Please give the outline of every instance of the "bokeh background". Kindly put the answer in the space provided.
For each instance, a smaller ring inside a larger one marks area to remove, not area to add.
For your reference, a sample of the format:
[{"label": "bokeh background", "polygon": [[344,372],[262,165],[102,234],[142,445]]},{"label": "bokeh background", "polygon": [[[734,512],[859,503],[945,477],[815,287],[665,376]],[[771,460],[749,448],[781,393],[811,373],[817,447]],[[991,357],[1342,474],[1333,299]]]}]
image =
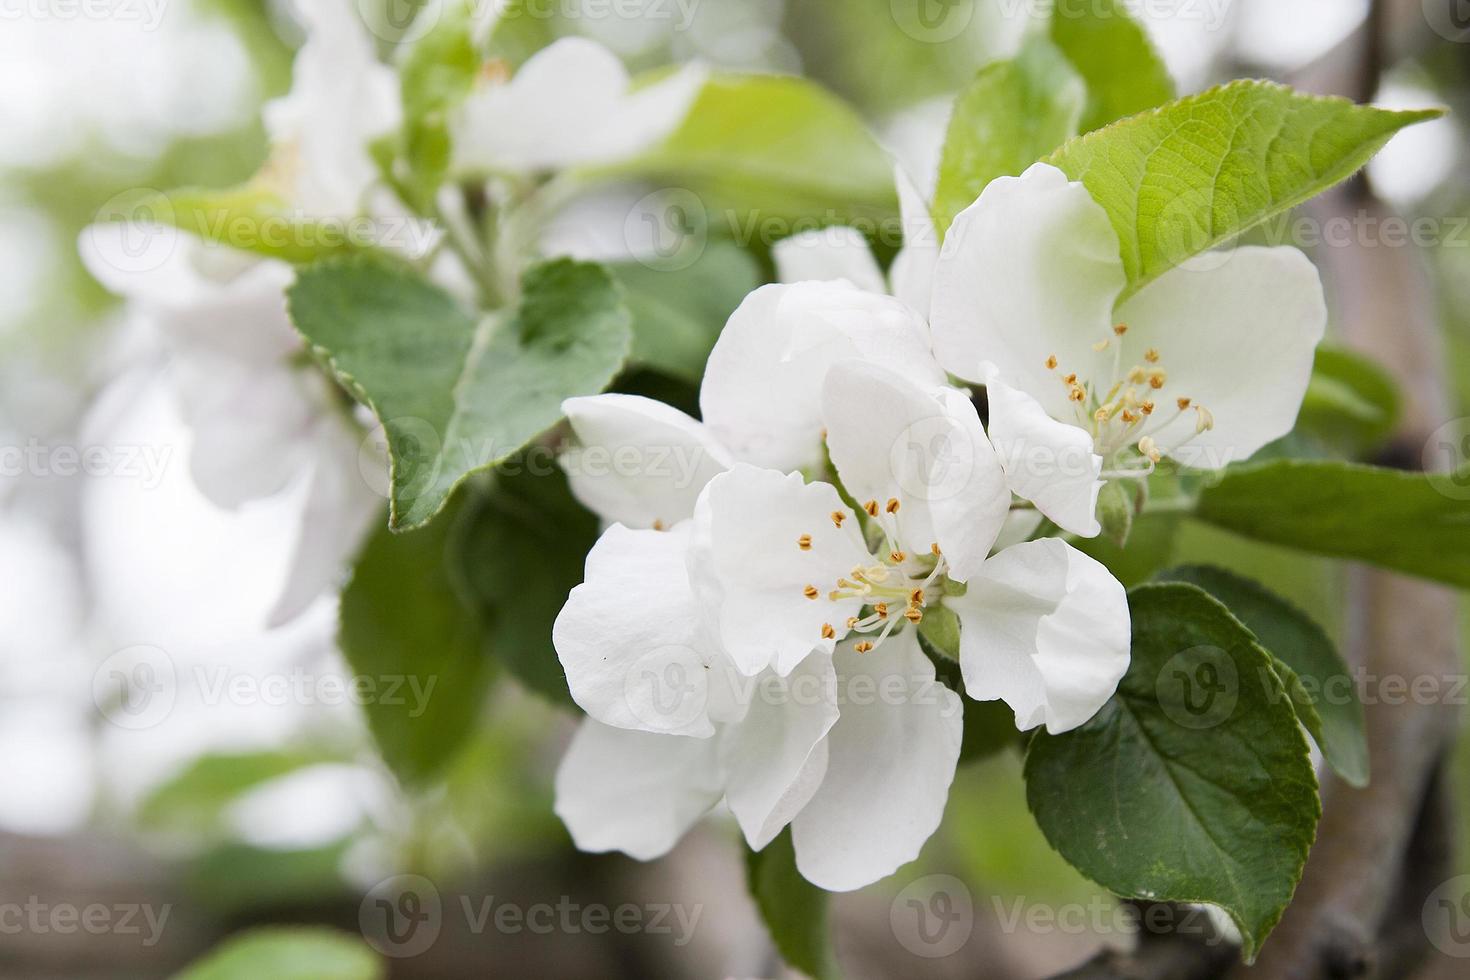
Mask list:
[{"label": "bokeh background", "polygon": [[[80,266],[76,238],[112,195],[137,187],[227,186],[247,179],[266,157],[258,107],[286,89],[299,30],[286,8],[268,0],[0,0],[0,439],[6,450],[0,481],[0,907],[136,905],[138,932],[61,930],[0,913],[0,976],[163,977],[235,930],[261,923],[324,923],[357,933],[364,894],[401,872],[425,876],[443,900],[443,930],[429,950],[389,962],[393,976],[775,976],[780,970],[750,903],[734,825],[709,820],[661,863],[577,854],[551,811],[550,777],[574,720],[504,679],[441,789],[405,799],[374,754],[356,705],[294,685],[348,672],[334,649],[335,603],[327,597],[284,629],[263,626],[288,558],[296,490],[228,512],[208,503],[188,480],[189,436],[169,395],[167,358],[146,324],[132,321]],[[1429,242],[1396,244],[1370,234],[1357,253],[1412,270],[1414,289],[1376,314],[1428,319],[1449,385],[1450,419],[1470,412],[1470,3],[1387,3],[1371,22],[1369,0],[1156,0],[1135,5],[1184,93],[1230,77],[1261,75],[1396,106],[1447,105],[1447,117],[1400,133],[1368,169],[1368,184],[1382,213],[1433,220]],[[944,826],[915,866],[833,905],[838,948],[852,976],[1044,977],[1130,939],[1109,899],[1052,853],[1027,815],[1017,759],[1007,754],[960,770]],[[951,94],[984,62],[1013,50],[1024,22],[1017,1],[935,4],[941,20],[920,21],[902,0],[629,0],[615,4],[561,0],[541,5],[559,33],[594,36],[639,69],[695,58],[734,69],[808,73],[850,100],[915,173],[933,169]],[[1186,525],[1176,553],[1256,574],[1309,610],[1340,640],[1351,630],[1344,568]],[[671,933],[475,927],[485,899],[516,905],[667,905],[697,917],[686,935],[670,912]],[[167,650],[179,674],[144,724],[98,707],[111,657],[140,644]],[[969,938],[946,956],[906,933],[901,915],[910,897],[933,898],[935,881],[969,909]],[[1461,855],[1470,853],[1470,741],[1454,765]],[[64,448],[105,447],[106,473],[67,475]],[[1332,287],[1336,258],[1316,248],[1340,321],[1348,289]],[[1445,960],[1442,977],[1467,976],[1470,960]]]}]

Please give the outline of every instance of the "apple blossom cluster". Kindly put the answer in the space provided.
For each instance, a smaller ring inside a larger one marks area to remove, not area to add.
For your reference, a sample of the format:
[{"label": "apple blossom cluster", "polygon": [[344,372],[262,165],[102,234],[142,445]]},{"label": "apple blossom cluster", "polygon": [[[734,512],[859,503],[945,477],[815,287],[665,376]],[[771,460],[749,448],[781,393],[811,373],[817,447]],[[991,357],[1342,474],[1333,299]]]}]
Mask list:
[{"label": "apple blossom cluster", "polygon": [[[800,873],[827,890],[853,890],[911,861],[939,824],[959,754],[964,715],[918,642],[928,616],[953,616],[966,695],[1006,702],[1019,728],[1066,732],[1088,721],[1113,694],[1129,663],[1130,625],[1126,592],[1103,566],[1056,536],[1034,537],[1038,513],[1078,537],[1098,534],[1097,496],[1106,479],[1142,479],[1162,457],[1217,469],[1291,430],[1326,318],[1314,267],[1294,248],[1240,249],[1185,263],[1113,310],[1124,283],[1118,241],[1102,209],[1056,169],[1039,163],[1020,177],[996,179],[954,223],[941,250],[911,184],[898,175],[910,242],[894,261],[894,298],[860,235],[847,229],[805,233],[776,246],[783,283],[757,288],[733,314],[710,355],[700,394],[701,422],[649,398],[615,394],[570,399],[564,406],[573,437],[563,459],[574,493],[609,525],[555,624],[554,639],[574,699],[589,714],[557,774],[557,809],[580,847],[650,858],[666,852],[694,822],[723,799],[753,850],[763,848],[789,823]],[[593,451],[646,462],[611,471],[581,463]],[[985,383],[988,428],[956,379]],[[672,453],[687,465],[657,466]]]}]

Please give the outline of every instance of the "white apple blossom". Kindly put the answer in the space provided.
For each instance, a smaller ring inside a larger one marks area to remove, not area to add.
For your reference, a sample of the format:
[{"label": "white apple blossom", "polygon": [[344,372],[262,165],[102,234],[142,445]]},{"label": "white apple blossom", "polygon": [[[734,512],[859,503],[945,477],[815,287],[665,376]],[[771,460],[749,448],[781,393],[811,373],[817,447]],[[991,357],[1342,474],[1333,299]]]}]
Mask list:
[{"label": "white apple blossom", "polygon": [[704,637],[687,564],[691,526],[687,523],[666,532],[612,527],[589,554],[586,581],[574,590],[553,632],[573,697],[589,713],[556,774],[556,809],[582,850],[620,850],[643,860],[664,854],[703,815],[723,799],[754,850],[765,847],[788,823],[792,826],[798,866],[808,880],[835,891],[856,888],[887,875],[914,857],[939,823],[959,753],[963,715],[956,695],[937,682],[933,667],[909,633],[868,654],[843,644],[833,657],[814,651],[784,678],[770,672],[743,678]]},{"label": "white apple blossom", "polygon": [[[287,263],[255,257],[165,228],[114,223],[93,225],[82,234],[78,248],[89,271],[106,287],[129,301],[129,313],[154,331],[170,356],[168,376],[193,439],[190,454],[191,477],[207,498],[228,509],[280,492],[295,481],[310,481],[288,579],[270,619],[272,626],[291,619],[332,584],[381,505],[358,469],[362,432],[334,385],[308,361],[303,342],[287,318],[284,291],[294,274]],[[132,236],[166,236],[174,243],[163,260],[139,269]]]},{"label": "white apple blossom", "polygon": [[959,378],[986,383],[989,399],[988,432],[1005,465],[1012,489],[1062,528],[1087,537],[1099,533],[1095,500],[1105,478],[1142,476],[1165,456],[1197,469],[1217,469],[1244,458],[1292,429],[1327,320],[1320,280],[1311,262],[1294,247],[1246,247],[1194,256],[1119,303],[1125,280],[1118,238],[1105,212],[1081,185],[1050,165],[1035,164],[1019,177],[993,180],[950,227],[935,272],[931,317],[936,357]]},{"label": "white apple blossom", "polygon": [[785,471],[818,471],[824,466],[822,385],[830,366],[847,359],[869,359],[926,388],[943,386],[944,376],[930,354],[927,327],[918,315],[893,298],[865,291],[847,282],[806,282],[764,286],[752,292],[731,316],[709,358],[700,397],[703,423],[655,400],[634,396],[608,394],[569,399],[563,406],[577,443],[562,460],[576,497],[605,520],[635,527],[669,527],[691,516],[696,498],[710,478],[738,460]]},{"label": "white apple blossom", "polygon": [[635,87],[618,57],[595,41],[573,37],[558,40],[530,57],[512,76],[501,62],[491,62],[450,122],[456,173],[526,174],[592,164],[605,164],[631,156],[660,140],[682,121],[705,81],[706,72],[698,65],[688,65],[653,83]]}]

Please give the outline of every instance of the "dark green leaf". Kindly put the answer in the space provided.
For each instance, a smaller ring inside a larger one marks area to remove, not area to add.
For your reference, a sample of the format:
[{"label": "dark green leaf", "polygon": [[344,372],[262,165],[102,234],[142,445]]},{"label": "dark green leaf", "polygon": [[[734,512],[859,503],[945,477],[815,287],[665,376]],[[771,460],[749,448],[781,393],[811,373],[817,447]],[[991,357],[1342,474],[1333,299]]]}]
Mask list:
[{"label": "dark green leaf", "polygon": [[972,203],[988,183],[996,177],[1017,175],[1077,133],[1086,93],[1083,82],[1054,44],[1039,36],[1029,39],[1015,59],[994,62],[981,69],[955,101],[944,144],[932,211],[937,231],[942,235],[959,212]]},{"label": "dark green leaf", "polygon": [[779,953],[790,966],[817,980],[837,976],[835,956],[830,943],[827,918],[827,893],[804,879],[797,870],[790,830],[788,827],[760,852],[747,852],[747,877],[749,888],[762,918]]},{"label": "dark green leaf", "polygon": [[1347,666],[1322,628],[1301,610],[1257,582],[1213,566],[1183,566],[1160,573],[1159,580],[1192,583],[1222,602],[1278,661],[1281,673],[1297,704],[1299,717],[1319,746],[1327,762],[1350,784],[1361,787],[1368,783],[1369,765],[1363,710]]},{"label": "dark green leaf", "polygon": [[474,728],[492,673],[484,625],[477,610],[466,603],[448,549],[455,523],[447,518],[419,531],[398,534],[381,527],[362,552],[341,598],[339,643],[355,677],[373,684],[374,695],[364,699],[367,722],[385,761],[403,783],[419,786],[440,772]]},{"label": "dark green leaf", "polygon": [[1348,351],[1322,347],[1317,350],[1311,379],[1297,420],[1296,433],[1319,444],[1337,448],[1343,455],[1356,456],[1371,452],[1389,438],[1399,417],[1400,395],[1392,379],[1376,364]]},{"label": "dark green leaf", "polygon": [[1446,494],[1440,481],[1458,478],[1447,474],[1427,475],[1337,461],[1278,460],[1227,468],[1216,483],[1201,493],[1196,518],[1247,537],[1334,557],[1359,560],[1470,589],[1470,501]]},{"label": "dark green leaf", "polygon": [[707,357],[728,318],[744,297],[763,282],[759,266],[751,254],[728,241],[712,241],[692,264],[684,268],[663,268],[657,263],[625,262],[608,268],[624,287],[627,306],[631,312],[634,338],[631,361],[698,385]]},{"label": "dark green leaf", "polygon": [[546,454],[531,454],[511,460],[497,473],[494,488],[471,499],[455,536],[453,562],[487,624],[490,647],[495,657],[529,688],[559,704],[571,706],[565,675],[552,644],[552,626],[571,589],[582,581],[586,556],[599,534],[598,520],[572,498],[565,477]]},{"label": "dark green leaf", "polygon": [[623,363],[631,344],[630,318],[616,283],[601,266],[561,258],[534,266],[525,273],[519,309],[476,317],[440,289],[402,266],[361,258],[317,265],[303,271],[288,293],[292,321],[328,363],[340,381],[373,410],[386,430],[391,468],[390,524],[396,529],[413,528],[430,520],[467,475],[501,461],[560,419],[563,399],[603,391]]},{"label": "dark green leaf", "polygon": [[1028,804],[1049,841],[1082,873],[1122,896],[1158,901],[1205,902],[1225,908],[1241,931],[1246,959],[1252,959],[1292,898],[1315,833],[1320,807],[1307,743],[1270,655],[1220,603],[1192,585],[1143,585],[1130,593],[1133,636],[1132,663],[1114,698],[1086,725],[1058,737],[1040,731],[1030,745],[1026,766]]},{"label": "dark green leaf", "polygon": [[1087,84],[1087,106],[1081,122],[1081,130],[1086,132],[1174,99],[1174,87],[1167,70],[1142,26],[1129,15],[1126,4],[1117,0],[1096,0],[1083,4],[1057,4],[1052,13],[1051,37]]}]

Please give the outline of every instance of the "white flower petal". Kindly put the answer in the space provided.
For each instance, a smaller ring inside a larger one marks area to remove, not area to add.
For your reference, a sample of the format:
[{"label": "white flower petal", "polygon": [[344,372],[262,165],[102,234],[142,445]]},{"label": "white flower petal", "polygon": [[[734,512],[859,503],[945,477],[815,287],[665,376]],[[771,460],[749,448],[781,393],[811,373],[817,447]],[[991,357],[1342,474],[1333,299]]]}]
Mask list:
[{"label": "white flower petal", "polygon": [[922,388],[889,369],[865,361],[847,360],[831,367],[823,389],[824,413],[829,453],[846,489],[859,501],[876,500],[885,507],[890,499],[899,501],[899,511],[884,521],[896,521],[902,546],[912,553],[925,553],[937,541],[955,569],[955,577],[961,581],[984,560],[1009,511],[1010,495],[1001,466],[969,399],[953,389]]},{"label": "white flower petal", "polygon": [[893,295],[927,319],[930,314],[934,275],[940,252],[939,239],[928,208],[919,189],[901,166],[894,167],[903,233],[903,244],[892,261],[890,275]]},{"label": "white flower petal", "polygon": [[949,596],[943,601],[959,615],[961,663],[967,693],[979,700],[1004,700],[1015,712],[1018,729],[1027,730],[1043,723],[1052,734],[1068,731],[1088,721],[1111,696],[1129,666],[1131,638],[1127,596],[1122,586],[1104,566],[1054,537],[1011,546],[988,560],[962,596]]},{"label": "white flower petal", "polygon": [[770,673],[744,681],[750,707],[742,723],[726,727],[719,736],[727,776],[726,800],[752,849],[761,850],[808,803],[826,774],[827,748],[824,738],[838,718],[835,672],[829,655],[813,652],[786,678]]},{"label": "white flower petal", "polygon": [[1094,452],[1092,435],[1079,426],[1060,422],[1048,415],[1043,406],[1028,394],[1013,388],[992,375],[987,384],[989,407],[989,437],[1002,462],[1011,491],[1034,504],[1040,512],[1066,531],[1090,538],[1102,530],[1096,516],[1096,505],[1101,486],[1102,458]]},{"label": "white flower petal", "polygon": [[826,775],[811,802],[792,821],[797,868],[811,882],[834,892],[856,889],[886,876],[915,858],[940,823],[958,760],[964,717],[959,697],[936,680],[933,666],[919,648],[912,630],[893,636],[868,654],[858,654],[845,642],[834,655],[843,699],[840,717],[828,737],[829,754]]},{"label": "white flower petal", "polygon": [[561,404],[578,442],[560,459],[576,498],[608,523],[618,522],[634,528],[669,527],[693,515],[695,500],[711,478],[728,467],[731,459],[699,422],[660,401],[622,393],[571,398]]},{"label": "white flower petal", "polygon": [[1085,379],[1096,358],[1091,345],[1111,336],[1112,308],[1125,281],[1118,240],[1105,213],[1080,183],[1069,183],[1060,169],[1036,163],[1019,177],[1000,177],[986,186],[977,201],[959,214],[946,234],[935,274],[931,319],[936,355],[945,368],[961,378],[978,382],[982,361],[995,364],[1007,382],[1034,396],[1053,417],[1068,417],[1067,389],[1046,366],[1047,358],[1055,354],[1065,372],[1079,371]]},{"label": "white flower petal", "polygon": [[1192,409],[1151,434],[1164,449],[1191,440],[1174,458],[1200,469],[1218,469],[1244,459],[1293,428],[1311,373],[1315,349],[1325,330],[1327,312],[1319,275],[1310,260],[1296,248],[1248,246],[1194,257],[1149,284],[1122,306],[1118,318],[1127,324],[1125,363],[1142,363],[1143,352],[1151,347],[1159,353],[1158,366],[1167,371],[1167,383],[1158,393],[1162,414],[1174,415],[1174,399],[1184,396],[1211,412],[1214,428],[1196,435],[1197,415]]},{"label": "white flower petal", "polygon": [[784,471],[814,467],[822,463],[820,393],[828,367],[840,360],[855,357],[878,361],[918,383],[940,385],[946,379],[929,351],[927,326],[916,313],[891,297],[863,291],[846,282],[808,282],[766,285],[750,293],[731,316],[709,358],[700,398],[702,419],[720,441],[740,460]]},{"label": "white flower petal", "polygon": [[[769,666],[785,676],[816,648],[829,653],[863,603],[859,599],[830,600],[827,593],[856,566],[872,564],[857,523],[832,486],[824,483],[805,484],[799,474],[786,474],[740,464],[711,481],[697,504],[689,569],[699,607],[726,653],[741,672],[753,676]],[[835,511],[848,515],[839,529],[830,517]],[[809,534],[810,548],[803,550],[797,541]],[[833,637],[823,638],[823,624],[832,626]],[[809,585],[815,590],[813,599],[803,593]]]},{"label": "white flower petal", "polygon": [[778,282],[789,283],[814,280],[819,281],[846,280],[858,288],[878,293],[887,291],[883,276],[863,234],[850,226],[833,226],[802,231],[776,242],[772,249],[772,257],[776,267]]},{"label": "white flower petal", "polygon": [[709,683],[706,666],[713,658],[705,654],[697,637],[699,624],[685,564],[691,529],[688,522],[669,531],[633,530],[615,524],[606,530],[587,556],[585,581],[574,588],[553,625],[553,643],[565,671],[572,699],[597,721],[619,728],[704,737],[715,732],[708,716]]},{"label": "white flower petal", "polygon": [[586,38],[570,37],[557,40],[528,59],[507,83],[486,85],[468,96],[453,119],[455,166],[460,171],[537,171],[618,159],[629,156],[667,134],[684,118],[705,80],[704,69],[690,65],[630,94],[628,73],[616,54]]},{"label": "white flower petal", "polygon": [[621,851],[641,861],[663,856],[720,799],[722,778],[714,740],[652,734],[609,727],[590,719],[583,721],[557,771],[555,779],[555,813],[565,823],[578,849],[590,852]]}]

